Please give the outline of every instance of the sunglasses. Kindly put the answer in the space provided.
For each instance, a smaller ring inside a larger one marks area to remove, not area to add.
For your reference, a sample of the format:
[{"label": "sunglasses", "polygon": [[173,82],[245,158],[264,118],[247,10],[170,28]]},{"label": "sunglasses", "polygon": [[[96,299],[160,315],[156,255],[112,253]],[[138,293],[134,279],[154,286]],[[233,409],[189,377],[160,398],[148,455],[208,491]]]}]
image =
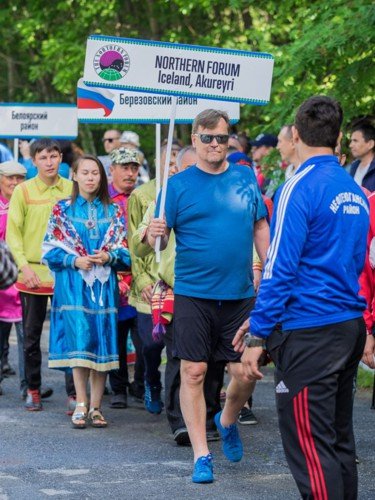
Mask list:
[{"label": "sunglasses", "polygon": [[210,144],[215,138],[218,144],[224,144],[228,143],[229,138],[229,134],[224,135],[224,134],[215,135],[207,134],[196,134],[198,133],[194,134],[194,135],[198,136],[203,144]]},{"label": "sunglasses", "polygon": [[112,143],[114,141],[119,140],[119,138],[102,138],[102,141],[103,143],[107,141],[110,143]]}]

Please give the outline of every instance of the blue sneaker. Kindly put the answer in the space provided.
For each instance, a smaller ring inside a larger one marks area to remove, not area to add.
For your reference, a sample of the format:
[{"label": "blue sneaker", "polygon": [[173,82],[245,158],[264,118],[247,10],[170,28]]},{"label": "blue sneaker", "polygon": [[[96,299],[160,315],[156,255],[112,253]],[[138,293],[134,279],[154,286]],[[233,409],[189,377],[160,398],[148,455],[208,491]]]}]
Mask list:
[{"label": "blue sneaker", "polygon": [[151,386],[145,381],[145,386],[144,403],[146,410],[153,414],[161,414],[164,404],[161,400],[161,388],[158,386]]},{"label": "blue sneaker", "polygon": [[194,469],[192,477],[192,481],[195,483],[211,483],[214,481],[213,470],[213,458],[211,452],[207,456],[203,456],[197,459],[194,465]]},{"label": "blue sneaker", "polygon": [[238,431],[237,426],[235,423],[227,427],[223,427],[220,422],[222,411],[221,411],[215,415],[214,420],[222,439],[222,446],[223,452],[227,459],[233,462],[237,462],[241,460],[243,455],[243,448],[241,440]]}]

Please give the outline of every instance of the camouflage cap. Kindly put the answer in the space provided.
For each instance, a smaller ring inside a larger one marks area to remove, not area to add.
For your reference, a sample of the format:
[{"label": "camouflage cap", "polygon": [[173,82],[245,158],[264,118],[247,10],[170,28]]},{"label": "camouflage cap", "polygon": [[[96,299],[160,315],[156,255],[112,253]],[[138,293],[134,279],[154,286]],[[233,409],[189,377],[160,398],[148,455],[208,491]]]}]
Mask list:
[{"label": "camouflage cap", "polygon": [[129,149],[121,147],[122,148],[115,149],[110,153],[110,157],[112,164],[118,164],[122,165],[124,164],[133,163],[141,165],[140,156],[138,150]]}]

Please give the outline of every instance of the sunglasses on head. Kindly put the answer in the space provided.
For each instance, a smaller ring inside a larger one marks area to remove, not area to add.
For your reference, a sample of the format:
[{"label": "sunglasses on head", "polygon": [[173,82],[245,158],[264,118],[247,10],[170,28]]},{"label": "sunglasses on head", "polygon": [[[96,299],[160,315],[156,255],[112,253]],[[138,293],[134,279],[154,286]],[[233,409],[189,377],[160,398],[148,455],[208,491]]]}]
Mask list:
[{"label": "sunglasses on head", "polygon": [[102,138],[102,141],[103,143],[107,141],[110,143],[112,143],[114,141],[120,139],[118,138]]},{"label": "sunglasses on head", "polygon": [[220,134],[216,135],[208,134],[200,134],[196,133],[198,134],[193,134],[200,138],[201,142],[205,144],[209,144],[215,139],[218,144],[224,144],[228,143],[229,138],[229,134]]}]

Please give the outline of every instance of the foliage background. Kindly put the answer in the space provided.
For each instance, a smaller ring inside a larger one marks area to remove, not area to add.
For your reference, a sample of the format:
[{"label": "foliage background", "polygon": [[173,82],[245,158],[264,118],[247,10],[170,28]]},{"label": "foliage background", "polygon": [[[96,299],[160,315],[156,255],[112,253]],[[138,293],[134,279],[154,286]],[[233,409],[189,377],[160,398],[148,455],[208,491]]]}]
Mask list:
[{"label": "foliage background", "polygon": [[[276,56],[271,103],[267,107],[243,106],[237,130],[246,131],[252,138],[261,131],[277,133],[283,123],[290,122],[299,103],[312,94],[320,93],[332,96],[340,100],[344,108],[346,125],[361,115],[374,115],[374,58],[375,6],[372,0],[286,0],[280,1],[258,0],[139,0],[3,0],[0,12],[0,58],[3,69],[0,73],[0,100],[12,102],[75,102],[76,84],[83,71],[86,38],[89,34],[98,33],[112,35],[269,52]],[[80,125],[80,143],[89,151],[101,153],[100,138],[104,127]],[[154,146],[154,126],[132,126],[133,131],[142,132],[142,148],[152,157]],[[178,136],[186,139],[190,128],[181,126],[177,130]]]}]

